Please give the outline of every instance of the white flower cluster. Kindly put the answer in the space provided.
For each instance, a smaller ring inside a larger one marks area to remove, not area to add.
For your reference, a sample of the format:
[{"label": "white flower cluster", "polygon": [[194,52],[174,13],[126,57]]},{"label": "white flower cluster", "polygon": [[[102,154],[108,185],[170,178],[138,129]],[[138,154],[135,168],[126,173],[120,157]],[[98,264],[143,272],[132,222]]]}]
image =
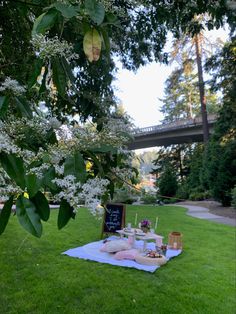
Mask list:
[{"label": "white flower cluster", "polygon": [[112,168],[111,171],[116,177],[122,181],[128,181],[132,178],[134,174],[133,175],[132,169],[128,168],[123,168],[115,167],[117,168]]},{"label": "white flower cluster", "polygon": [[55,200],[60,202],[63,199],[67,201],[70,205],[75,208],[75,211],[79,207],[82,202],[84,202],[85,206],[89,208],[90,212],[95,216],[100,216],[103,212],[103,208],[101,205],[101,196],[105,193],[107,185],[109,184],[109,181],[105,179],[93,178],[95,179],[89,179],[83,186],[80,182],[76,182],[76,178],[72,175],[68,175],[62,179],[56,178],[52,182],[58,184],[56,185],[62,189],[62,191],[55,195],[54,198]]},{"label": "white flower cluster", "polygon": [[104,209],[101,205],[101,196],[104,194],[109,183],[109,180],[105,179],[93,178],[95,179],[90,179],[83,185],[82,189],[82,193],[85,199],[85,205],[89,208],[92,215],[96,216],[100,216],[104,213]]},{"label": "white flower cluster", "polygon": [[1,126],[0,128],[0,152],[2,152],[18,154],[20,153],[20,148],[14,144],[14,143],[8,134],[2,130],[1,131]]},{"label": "white flower cluster", "polygon": [[57,36],[56,36],[52,38],[48,38],[45,36],[41,34],[36,34],[38,35],[33,36],[31,40],[31,42],[35,51],[36,55],[37,56],[43,60],[52,58],[57,56],[64,57],[68,60],[77,59],[79,58],[79,55],[74,52],[73,47],[73,46],[64,40],[60,41]]},{"label": "white flower cluster", "polygon": [[10,78],[11,77],[6,77],[5,81],[1,84],[0,88],[0,92],[3,91],[9,91],[13,93],[14,95],[19,96],[26,92],[26,91],[25,87],[21,86],[18,81]]},{"label": "white flower cluster", "polygon": [[24,192],[15,184],[14,183],[2,168],[0,168],[0,202],[4,202],[8,200],[11,195],[13,195],[18,194]]},{"label": "white flower cluster", "polygon": [[104,127],[103,130],[99,131],[94,127],[78,127],[71,129],[71,135],[73,139],[77,139],[78,145],[81,149],[88,149],[95,146],[96,147],[101,146],[105,144],[107,145],[111,145],[117,148],[122,146],[126,142],[128,141],[130,134],[130,130],[129,125],[125,124],[122,119],[110,119]]},{"label": "white flower cluster", "polygon": [[29,173],[33,173],[40,179],[42,179],[45,171],[49,169],[51,165],[48,163],[43,163],[41,166],[30,168],[31,169],[27,172]]}]

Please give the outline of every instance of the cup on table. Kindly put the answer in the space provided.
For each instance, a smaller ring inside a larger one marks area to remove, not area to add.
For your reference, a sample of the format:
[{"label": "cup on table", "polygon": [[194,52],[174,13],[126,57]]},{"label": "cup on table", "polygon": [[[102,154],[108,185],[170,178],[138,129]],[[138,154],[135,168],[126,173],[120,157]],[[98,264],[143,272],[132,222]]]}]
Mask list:
[{"label": "cup on table", "polygon": [[127,225],[127,229],[130,230],[131,230],[131,223],[128,223]]},{"label": "cup on table", "polygon": [[151,228],[150,231],[153,235],[155,233],[155,229]]}]

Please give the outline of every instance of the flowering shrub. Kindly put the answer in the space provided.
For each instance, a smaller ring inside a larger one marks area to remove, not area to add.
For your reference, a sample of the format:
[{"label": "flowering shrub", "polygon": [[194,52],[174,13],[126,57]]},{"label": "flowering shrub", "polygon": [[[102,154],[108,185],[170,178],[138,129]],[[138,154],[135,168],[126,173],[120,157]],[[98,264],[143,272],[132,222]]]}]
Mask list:
[{"label": "flowering shrub", "polygon": [[[61,0],[53,2],[48,6],[33,12],[26,10],[27,21],[34,19],[31,38],[23,36],[22,43],[27,45],[26,59],[31,63],[26,72],[21,77],[25,84],[16,80],[1,72],[0,95],[0,202],[5,204],[0,213],[0,235],[4,230],[10,217],[13,202],[16,206],[16,215],[21,225],[34,236],[40,237],[42,233],[42,221],[48,221],[50,214],[49,202],[45,195],[49,193],[52,200],[60,205],[57,224],[59,229],[65,226],[70,219],[74,219],[80,205],[85,204],[95,216],[101,215],[105,204],[112,197],[116,185],[121,187],[125,180],[131,180],[134,174],[130,160],[131,154],[125,150],[124,144],[130,139],[128,122],[113,116],[110,109],[114,105],[113,95],[108,88],[101,87],[103,76],[95,81],[103,68],[89,63],[105,58],[104,49],[109,53],[109,27],[119,25],[117,11],[113,6],[115,2],[104,0],[97,2],[96,0],[80,1]],[[94,124],[79,125],[74,118],[74,114],[81,114],[80,121],[90,118],[95,122],[103,121],[98,125]],[[110,69],[108,60],[105,66]],[[40,110],[42,104],[46,110]],[[107,74],[106,79],[111,79]],[[111,12],[113,7],[115,14]]]}]

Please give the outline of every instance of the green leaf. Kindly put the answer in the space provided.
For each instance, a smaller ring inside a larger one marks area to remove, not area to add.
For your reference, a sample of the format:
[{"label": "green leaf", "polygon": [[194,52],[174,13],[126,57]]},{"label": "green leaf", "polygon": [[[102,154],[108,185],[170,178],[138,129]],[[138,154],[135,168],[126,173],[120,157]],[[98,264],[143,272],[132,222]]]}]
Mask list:
[{"label": "green leaf", "polygon": [[37,178],[36,174],[32,173],[29,174],[25,177],[27,190],[31,198],[32,197],[39,191],[39,190],[41,186],[41,180]]},{"label": "green leaf", "polygon": [[54,167],[50,167],[44,174],[42,181],[42,182],[44,186],[49,188],[53,193],[54,190],[54,192],[58,190],[57,186],[56,184],[52,182],[53,178],[54,180],[56,175]]},{"label": "green leaf", "polygon": [[3,233],[7,225],[10,216],[13,203],[13,196],[11,196],[5,203],[0,213],[0,236]]},{"label": "green leaf", "polygon": [[32,35],[33,36],[40,33],[45,34],[45,32],[53,26],[56,20],[58,15],[58,11],[54,9],[50,9],[50,10],[40,15],[35,21],[33,26]]},{"label": "green leaf", "polygon": [[59,2],[56,3],[52,5],[62,14],[63,18],[64,17],[68,19],[69,19],[78,15],[79,7],[80,6],[74,6],[67,4]]},{"label": "green leaf", "polygon": [[17,110],[19,114],[21,117],[25,117],[31,119],[33,116],[32,111],[30,107],[28,102],[24,99],[21,97],[15,97],[17,108]]},{"label": "green leaf", "polygon": [[8,108],[9,102],[9,97],[7,96],[0,96],[0,117],[3,117],[6,113]]},{"label": "green leaf", "polygon": [[74,175],[78,181],[82,182],[82,183],[86,181],[87,174],[86,172],[86,168],[83,157],[80,153],[80,152],[76,151],[72,156],[68,156],[65,161],[64,166],[64,174],[65,176],[70,175]]},{"label": "green leaf", "polygon": [[26,185],[25,180],[25,171],[22,158],[18,157],[14,154],[9,154],[2,152],[0,154],[0,161],[2,165],[2,166],[12,180],[16,182],[17,185],[24,189]]},{"label": "green leaf", "polygon": [[58,216],[58,222],[57,220],[58,229],[62,229],[68,222],[70,219],[71,218],[75,219],[75,213],[73,211],[73,207],[70,206],[67,202],[68,201],[62,200],[61,204],[60,205]]},{"label": "green leaf", "polygon": [[20,195],[17,200],[16,203],[16,211],[17,217],[19,221],[23,228],[33,235],[37,237],[41,237],[42,233],[42,225],[41,223],[39,214],[38,214],[35,206],[32,201],[26,198],[22,195]]},{"label": "green leaf", "polygon": [[54,58],[53,62],[52,60],[53,77],[53,81],[57,89],[59,94],[63,97],[65,96],[67,83],[67,77],[63,68],[59,60]]},{"label": "green leaf", "polygon": [[110,145],[102,145],[98,147],[94,147],[90,149],[90,151],[98,153],[108,153],[106,152],[116,153],[117,151],[118,150],[114,147]]},{"label": "green leaf", "polygon": [[94,0],[86,0],[85,3],[85,8],[87,12],[92,20],[92,21],[98,25],[99,25],[103,22],[105,15],[105,10],[103,4],[98,2]]},{"label": "green leaf", "polygon": [[68,79],[73,83],[75,83],[76,79],[73,73],[72,68],[65,58],[62,58],[61,61],[62,67],[63,65],[64,70],[67,75]]},{"label": "green leaf", "polygon": [[41,191],[38,191],[36,195],[32,198],[31,199],[31,200],[34,204],[36,208],[36,212],[38,213],[40,217],[43,221],[47,221],[49,219],[50,213],[50,209],[47,198],[45,196]]},{"label": "green leaf", "polygon": [[101,32],[104,44],[106,51],[106,53],[109,60],[110,58],[110,41],[107,31],[105,29],[101,29]]},{"label": "green leaf", "polygon": [[121,24],[119,20],[116,15],[115,15],[112,13],[107,13],[105,17],[105,19],[103,25],[107,25],[109,24],[115,26],[119,28],[122,28]]},{"label": "green leaf", "polygon": [[101,37],[97,30],[93,28],[86,33],[83,40],[83,49],[85,54],[90,62],[97,61],[98,61],[100,57],[101,49],[102,42]]},{"label": "green leaf", "polygon": [[43,60],[39,59],[37,59],[34,61],[34,65],[33,68],[34,68],[31,74],[30,78],[28,82],[28,88],[31,88],[37,81],[38,76],[42,73],[41,72],[43,64]]},{"label": "green leaf", "polygon": [[46,135],[47,141],[48,143],[53,145],[54,144],[58,142],[57,139],[55,131],[53,129],[49,129]]}]

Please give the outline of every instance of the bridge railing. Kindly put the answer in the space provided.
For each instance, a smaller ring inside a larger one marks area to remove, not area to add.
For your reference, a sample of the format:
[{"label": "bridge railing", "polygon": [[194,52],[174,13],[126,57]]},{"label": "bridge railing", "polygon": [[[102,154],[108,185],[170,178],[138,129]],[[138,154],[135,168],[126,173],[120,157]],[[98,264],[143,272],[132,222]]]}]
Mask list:
[{"label": "bridge railing", "polygon": [[[199,116],[192,119],[186,119],[178,120],[174,122],[166,124],[162,124],[148,127],[142,128],[137,128],[132,131],[133,135],[143,135],[148,134],[161,132],[170,130],[175,129],[177,129],[185,127],[191,127],[197,125],[201,125],[202,123],[202,118],[203,117]],[[216,117],[218,117],[214,114],[209,114],[208,117],[208,122],[212,122],[216,121]]]}]

